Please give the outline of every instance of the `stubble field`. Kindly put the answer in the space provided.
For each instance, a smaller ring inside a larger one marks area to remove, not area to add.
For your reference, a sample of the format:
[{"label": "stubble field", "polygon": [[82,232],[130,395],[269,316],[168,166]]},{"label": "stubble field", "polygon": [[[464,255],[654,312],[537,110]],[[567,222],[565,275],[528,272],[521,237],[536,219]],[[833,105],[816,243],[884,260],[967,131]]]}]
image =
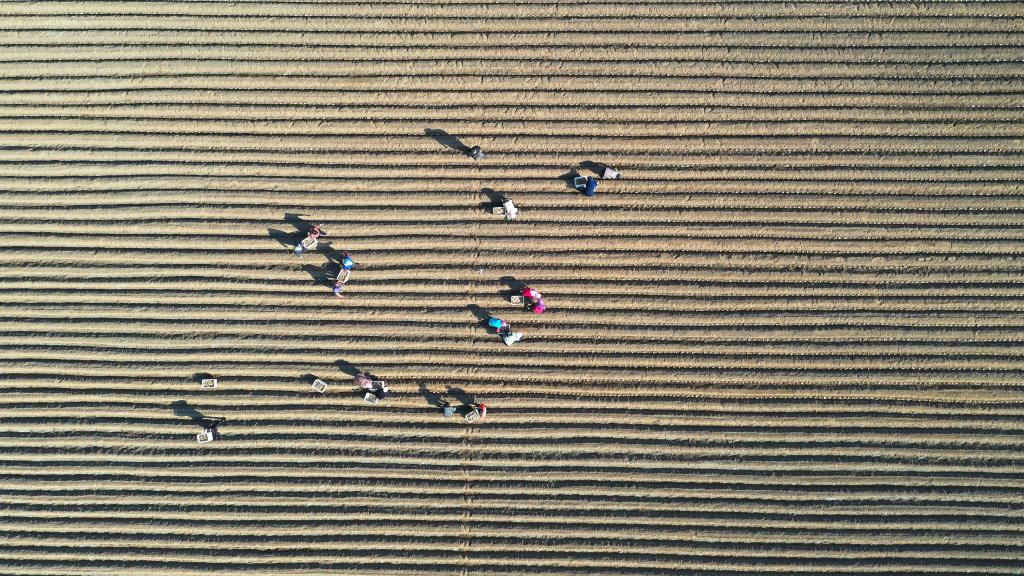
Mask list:
[{"label": "stubble field", "polygon": [[[0,15],[0,575],[189,574],[875,576],[1021,574],[1024,557],[1024,320],[1024,84],[1024,19],[1017,3],[492,1],[484,2],[189,2],[3,2]],[[585,162],[610,164],[624,173],[586,199],[561,177]],[[440,415],[429,400],[445,395],[488,403],[488,419],[473,427]],[[349,390],[356,368],[388,379],[397,397],[372,408]],[[504,303],[501,294],[518,281],[542,290],[550,310],[539,317]],[[290,252],[297,224],[324,223],[330,244],[300,260]],[[485,332],[471,306],[500,315],[527,336],[511,348]],[[327,279],[346,250],[359,264],[342,300],[332,296]],[[424,133],[432,128],[484,149],[488,157],[476,163]],[[514,223],[486,213],[487,191],[512,197],[522,210]],[[195,439],[200,417],[226,417],[219,440],[200,447]],[[331,383],[327,396],[311,393],[308,373]],[[199,372],[220,378],[217,391],[199,391]]]}]

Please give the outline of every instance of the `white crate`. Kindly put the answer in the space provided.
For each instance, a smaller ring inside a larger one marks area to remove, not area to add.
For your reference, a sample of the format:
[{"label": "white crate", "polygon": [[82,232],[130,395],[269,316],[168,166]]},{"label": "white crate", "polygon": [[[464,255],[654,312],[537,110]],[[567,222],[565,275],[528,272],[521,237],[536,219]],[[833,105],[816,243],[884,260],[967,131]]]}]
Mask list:
[{"label": "white crate", "polygon": [[376,394],[372,392],[367,392],[364,396],[364,401],[369,404],[374,405],[378,404],[380,400]]},{"label": "white crate", "polygon": [[201,380],[201,390],[212,390],[217,388],[218,384],[218,379],[214,378],[206,378]]},{"label": "white crate", "polygon": [[321,394],[325,393],[327,389],[327,383],[320,379],[315,379],[312,383],[313,390]]},{"label": "white crate", "polygon": [[213,429],[207,429],[202,432],[197,434],[196,439],[199,444],[203,444],[211,442],[214,440],[214,433]]}]

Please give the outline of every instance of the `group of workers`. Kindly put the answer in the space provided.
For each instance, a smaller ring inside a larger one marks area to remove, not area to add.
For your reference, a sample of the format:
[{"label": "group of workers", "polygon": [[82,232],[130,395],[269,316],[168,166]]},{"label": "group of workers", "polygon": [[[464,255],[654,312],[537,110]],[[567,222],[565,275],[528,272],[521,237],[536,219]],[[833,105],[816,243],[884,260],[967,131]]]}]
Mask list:
[{"label": "group of workers", "polygon": [[[526,310],[531,311],[535,314],[543,314],[546,310],[546,305],[540,292],[533,288],[528,286],[524,286],[519,296],[513,296],[513,301],[520,300]],[[519,332],[514,332],[508,322],[496,316],[492,316],[487,319],[487,326],[495,331],[495,332],[508,347],[523,339],[523,334]]]},{"label": "group of workers", "polygon": [[[342,297],[344,285],[348,282],[352,271],[356,263],[347,252],[342,254],[342,257],[339,263],[339,270],[337,275],[334,280],[333,293],[338,297]],[[305,253],[309,251],[314,250],[318,247],[319,239],[328,235],[323,229],[323,224],[318,224],[310,227],[305,238],[295,246],[294,253],[300,257]]]},{"label": "group of workers", "polygon": [[357,387],[366,392],[381,400],[388,398],[391,394],[390,388],[386,382],[375,378],[363,372],[358,372],[354,377],[354,381]]},{"label": "group of workers", "polygon": [[[390,397],[392,392],[386,382],[364,372],[357,372],[354,376],[354,383],[364,394],[364,398],[368,403],[375,404]],[[487,413],[487,406],[483,403],[468,402],[460,407],[453,406],[445,400],[439,406],[446,417],[450,417],[457,413],[461,413],[466,421],[470,423],[483,419]]]},{"label": "group of workers", "polygon": [[[354,377],[355,385],[365,393],[366,400],[373,403],[391,397],[391,391],[387,383],[363,372],[357,372]],[[483,403],[468,402],[457,408],[444,401],[440,406],[445,416],[451,416],[457,413],[462,414],[466,422],[472,423],[485,418],[488,407]],[[546,305],[540,292],[529,286],[523,286],[519,295],[512,295],[513,303],[521,302],[525,309],[536,314],[543,314],[546,310]],[[523,339],[523,333],[513,331],[509,322],[491,315],[486,322],[487,326],[495,332],[508,347]],[[328,236],[321,223],[309,227],[305,237],[294,247],[294,253],[300,257],[318,247],[320,238]],[[356,263],[347,253],[343,253],[339,263],[339,271],[334,280],[333,293],[342,298],[343,286],[348,283]],[[204,430],[196,439],[201,443],[211,442],[218,437],[217,425],[224,422],[224,418],[206,419],[202,422]],[[594,196],[598,181],[592,177],[574,176],[572,185],[586,196]],[[503,214],[506,220],[511,221],[517,218],[519,210],[509,198],[503,196],[498,203],[502,209],[493,211]],[[481,160],[485,155],[478,145],[463,150],[473,160]],[[604,166],[601,176],[607,179],[619,179],[619,173],[610,167]],[[321,393],[326,392],[326,384],[317,378],[314,382],[313,388]],[[208,389],[216,388],[216,380],[213,386]]]},{"label": "group of workers", "polygon": [[[385,382],[373,378],[361,372],[354,377],[356,385],[365,392],[369,402],[371,394],[375,400],[382,400],[390,396],[390,390]],[[515,332],[507,321],[495,316],[490,316],[485,323],[508,347],[524,338],[522,332]],[[536,314],[543,314],[546,310],[546,305],[540,292],[530,286],[524,286],[519,296],[513,295],[513,302],[521,301],[525,309]],[[341,298],[344,286],[348,282],[356,262],[345,252],[339,263],[340,267],[334,282],[333,293]],[[295,246],[294,253],[300,257],[306,252],[316,249],[320,238],[328,235],[318,223],[309,229],[305,238]],[[598,181],[592,177],[574,176],[573,181],[574,187],[587,196],[594,196]],[[502,196],[499,201],[500,209],[495,208],[494,212],[502,214],[507,221],[516,220],[519,210],[508,197]],[[466,420],[471,422],[484,417],[487,411],[486,404],[469,404],[464,407]],[[480,160],[486,156],[479,146],[463,148],[465,154],[474,160]],[[606,165],[600,175],[604,178],[614,179],[619,177],[619,173]],[[455,409],[446,403],[443,407],[446,416],[452,414]]]}]

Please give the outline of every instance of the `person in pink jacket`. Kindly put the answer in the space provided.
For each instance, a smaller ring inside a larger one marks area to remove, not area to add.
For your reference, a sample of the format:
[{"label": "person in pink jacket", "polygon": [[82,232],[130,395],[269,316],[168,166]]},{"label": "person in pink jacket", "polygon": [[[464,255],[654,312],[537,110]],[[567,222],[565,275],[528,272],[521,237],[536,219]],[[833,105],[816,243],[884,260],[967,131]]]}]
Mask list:
[{"label": "person in pink jacket", "polygon": [[527,286],[522,289],[522,294],[526,308],[532,311],[536,314],[540,314],[544,313],[546,309],[546,305],[543,300],[542,296],[540,292],[528,286]]}]

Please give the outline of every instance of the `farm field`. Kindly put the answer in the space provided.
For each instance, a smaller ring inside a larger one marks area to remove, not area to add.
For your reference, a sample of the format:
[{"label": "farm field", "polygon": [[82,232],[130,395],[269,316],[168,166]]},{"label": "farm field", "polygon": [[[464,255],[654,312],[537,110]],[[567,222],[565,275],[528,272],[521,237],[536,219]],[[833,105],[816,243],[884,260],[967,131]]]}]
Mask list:
[{"label": "farm field", "polygon": [[[14,2],[0,9],[0,575],[227,575],[972,576],[1024,574],[1024,10],[1015,2],[780,2],[503,0]],[[571,189],[565,175],[595,163],[616,167],[623,179],[602,181],[591,199]],[[486,402],[489,415],[475,426],[444,416],[430,403],[438,397]],[[396,396],[370,407],[351,388],[356,369],[386,378]],[[542,290],[549,311],[535,316],[502,299],[520,281]],[[526,338],[508,348],[480,325],[481,310],[506,318]],[[319,251],[297,258],[291,251],[301,228],[316,222],[330,232]],[[522,211],[513,223],[485,211],[490,195],[508,194]],[[343,252],[359,262],[340,300],[330,290]],[[202,417],[224,417],[219,440],[197,445]],[[477,162],[452,149],[436,130],[488,154]],[[201,392],[196,374],[217,376],[218,389]],[[309,374],[329,382],[327,395],[312,392]]]}]

